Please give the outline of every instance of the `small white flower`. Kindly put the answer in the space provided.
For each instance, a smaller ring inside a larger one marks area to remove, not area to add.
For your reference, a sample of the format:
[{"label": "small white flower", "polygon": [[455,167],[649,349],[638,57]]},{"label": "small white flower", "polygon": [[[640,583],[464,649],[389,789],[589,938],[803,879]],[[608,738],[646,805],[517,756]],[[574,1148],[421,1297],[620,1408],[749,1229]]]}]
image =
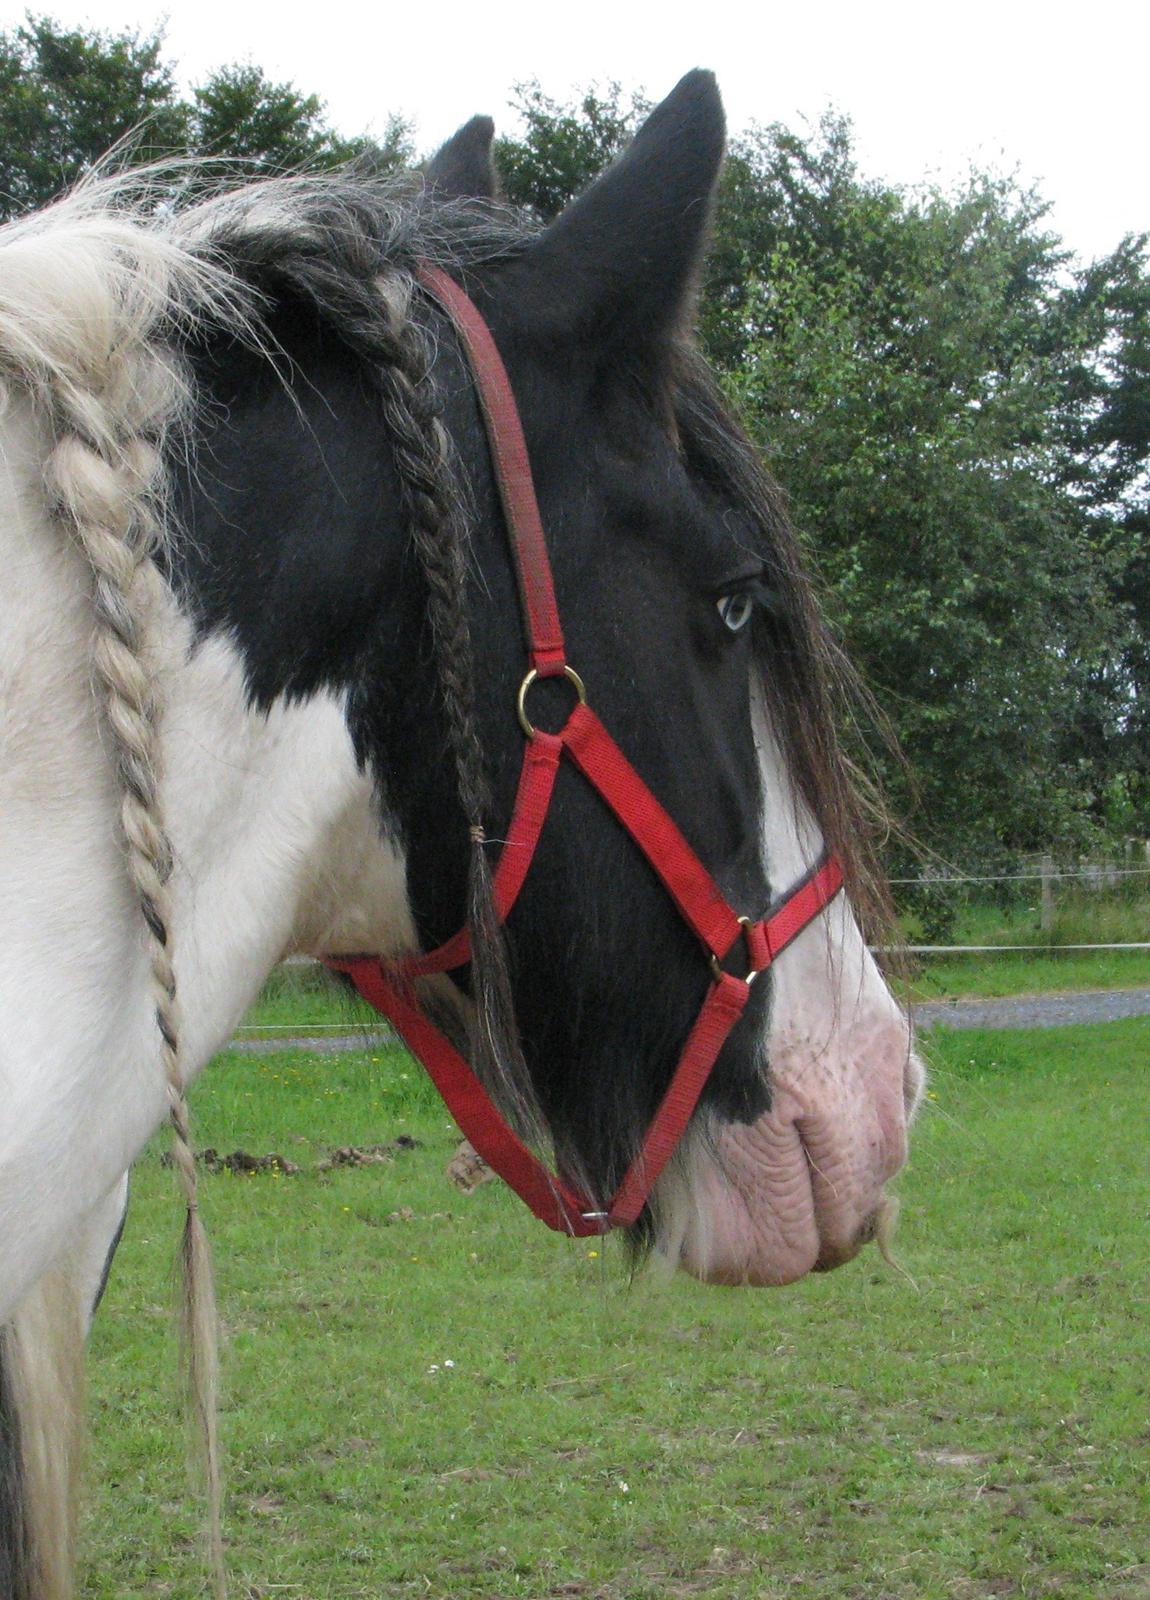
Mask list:
[{"label": "small white flower", "polygon": [[456,1364],[454,1360],[446,1359],[442,1365],[447,1369],[453,1369]]},{"label": "small white flower", "polygon": [[617,1485],[618,1490],[623,1494],[629,1493],[629,1486],[624,1480],[618,1480]]},{"label": "small white flower", "polygon": [[428,1374],[432,1374],[437,1373],[440,1369],[438,1364],[431,1364],[427,1370]]}]

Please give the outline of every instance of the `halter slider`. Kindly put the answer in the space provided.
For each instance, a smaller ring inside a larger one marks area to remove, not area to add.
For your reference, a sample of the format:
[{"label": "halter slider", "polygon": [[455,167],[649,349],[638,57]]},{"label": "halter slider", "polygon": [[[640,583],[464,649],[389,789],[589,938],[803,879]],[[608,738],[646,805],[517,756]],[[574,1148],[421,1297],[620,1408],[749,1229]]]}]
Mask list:
[{"label": "halter slider", "polygon": [[[754,966],[755,959],[751,939],[752,931],[756,925],[754,919],[741,914],[737,919],[743,933],[746,944],[749,970],[740,980],[749,988],[762,973],[767,966]],[[716,981],[731,975],[726,973],[718,956],[711,952],[709,960],[712,974]]]}]

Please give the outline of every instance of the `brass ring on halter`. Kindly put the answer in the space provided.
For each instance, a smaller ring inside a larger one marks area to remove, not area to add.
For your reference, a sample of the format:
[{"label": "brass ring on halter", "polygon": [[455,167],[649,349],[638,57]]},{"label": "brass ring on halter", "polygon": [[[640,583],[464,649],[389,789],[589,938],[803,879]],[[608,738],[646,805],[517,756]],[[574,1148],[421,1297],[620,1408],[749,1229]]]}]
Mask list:
[{"label": "brass ring on halter", "polygon": [[[519,689],[517,699],[517,713],[520,724],[529,739],[534,737],[536,730],[526,715],[526,697],[529,689],[539,676],[537,669],[531,667],[526,674]],[[565,664],[561,670],[562,674],[574,687],[580,704],[587,704],[586,690],[582,679],[573,668]]]}]

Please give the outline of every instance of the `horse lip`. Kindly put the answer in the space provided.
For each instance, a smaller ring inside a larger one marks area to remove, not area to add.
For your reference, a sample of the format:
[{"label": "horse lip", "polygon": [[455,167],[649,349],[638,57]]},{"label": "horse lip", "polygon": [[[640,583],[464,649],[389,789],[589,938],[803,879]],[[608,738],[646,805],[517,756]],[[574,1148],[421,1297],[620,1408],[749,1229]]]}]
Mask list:
[{"label": "horse lip", "polygon": [[856,1245],[859,1250],[866,1244],[871,1242],[877,1237],[879,1213],[877,1208],[869,1217],[865,1219],[856,1237]]}]

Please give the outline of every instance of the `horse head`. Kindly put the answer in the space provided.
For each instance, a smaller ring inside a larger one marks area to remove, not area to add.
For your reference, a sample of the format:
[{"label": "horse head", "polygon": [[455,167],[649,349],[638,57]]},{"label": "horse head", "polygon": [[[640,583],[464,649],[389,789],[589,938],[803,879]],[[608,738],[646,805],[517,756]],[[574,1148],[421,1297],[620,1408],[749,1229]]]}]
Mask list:
[{"label": "horse head", "polygon": [[[209,1301],[183,1086],[225,1041],[276,961],[293,951],[396,971],[462,1048],[509,1123],[549,1147],[581,1222],[625,1221],[633,1238],[713,1282],[779,1283],[849,1258],[876,1229],[922,1084],[906,1022],[877,971],[852,910],[874,904],[866,825],[832,726],[839,656],[822,623],[782,503],[690,340],[695,301],[723,148],[723,113],[710,75],[691,73],[653,114],[615,165],[546,229],[499,205],[486,118],[472,119],[412,189],[339,176],[270,181],[180,207],[98,186],[0,235],[0,736],[0,1016],[0,1571],[21,1594],[67,1594],[79,1345],[124,1208],[124,1172],[168,1113],[189,1214],[184,1265],[195,1400],[215,1484]],[[528,572],[507,510],[506,423],[492,430],[446,282],[462,287],[505,371],[524,445],[516,473],[548,554]],[[525,747],[548,788],[528,869],[516,871]],[[463,959],[422,978],[419,953],[447,941]],[[683,1134],[649,1159],[652,1132]]]}]

